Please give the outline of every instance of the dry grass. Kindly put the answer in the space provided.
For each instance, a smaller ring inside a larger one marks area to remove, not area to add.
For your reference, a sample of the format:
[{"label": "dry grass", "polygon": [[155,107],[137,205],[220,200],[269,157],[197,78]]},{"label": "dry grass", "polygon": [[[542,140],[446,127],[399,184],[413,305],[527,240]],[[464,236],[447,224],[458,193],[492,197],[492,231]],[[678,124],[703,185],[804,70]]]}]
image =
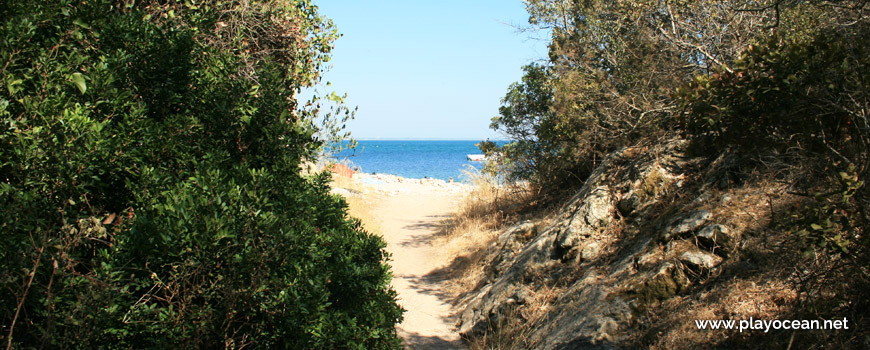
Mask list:
[{"label": "dry grass", "polygon": [[554,302],[566,288],[551,286],[531,293],[524,305],[518,305],[507,312],[505,316],[500,318],[498,324],[491,328],[494,332],[470,339],[468,345],[471,350],[528,349],[533,346],[529,340],[535,328],[539,326],[545,316],[550,312]]},{"label": "dry grass", "polygon": [[[743,186],[730,188],[725,192],[713,192],[711,212],[731,229],[734,255],[722,265],[722,274],[693,289],[690,295],[678,296],[665,301],[640,316],[636,347],[654,349],[695,349],[702,344],[706,348],[727,349],[739,347],[762,348],[814,348],[833,340],[824,337],[831,335],[822,331],[778,332],[741,332],[729,330],[698,330],[693,320],[744,320],[749,318],[766,320],[827,318],[822,315],[809,315],[802,311],[800,281],[810,279],[798,276],[812,270],[788,233],[775,225],[778,216],[784,216],[788,207],[794,203],[794,196],[786,194],[781,185],[768,178],[759,178]],[[725,202],[718,200],[727,195],[732,200]]]},{"label": "dry grass", "polygon": [[442,230],[444,241],[444,261],[451,261],[451,276],[447,283],[448,293],[458,296],[475,288],[484,275],[484,265],[481,261],[485,258],[486,249],[497,237],[499,227],[503,219],[494,204],[499,196],[499,187],[492,181],[482,176],[473,177],[474,189],[463,200],[456,214],[444,224]]},{"label": "dry grass", "polygon": [[[534,192],[524,185],[499,185],[493,178],[477,173],[467,173],[466,176],[472,180],[474,188],[463,200],[452,218],[444,222],[441,230],[443,253],[443,260],[451,263],[442,270],[447,292],[458,299],[477,289],[486,277],[486,267],[498,248],[495,244],[499,234],[510,225],[524,220],[545,221],[543,213],[532,208],[535,197]],[[470,349],[490,349],[523,348],[535,322],[547,313],[549,306],[559,293],[556,289],[551,288],[530,294],[526,303],[508,312],[509,316],[501,319],[502,324],[493,328],[498,332],[469,340]]]},{"label": "dry grass", "polygon": [[441,230],[444,250],[443,260],[450,261],[447,289],[449,293],[458,297],[474,289],[485,276],[485,265],[484,261],[487,256],[487,248],[494,243],[502,229],[507,225],[516,221],[527,208],[531,198],[531,191],[524,187],[516,185],[512,186],[500,185],[492,178],[476,172],[466,172],[465,176],[472,180],[473,189],[463,200],[459,206],[456,214],[450,219],[444,222]]}]

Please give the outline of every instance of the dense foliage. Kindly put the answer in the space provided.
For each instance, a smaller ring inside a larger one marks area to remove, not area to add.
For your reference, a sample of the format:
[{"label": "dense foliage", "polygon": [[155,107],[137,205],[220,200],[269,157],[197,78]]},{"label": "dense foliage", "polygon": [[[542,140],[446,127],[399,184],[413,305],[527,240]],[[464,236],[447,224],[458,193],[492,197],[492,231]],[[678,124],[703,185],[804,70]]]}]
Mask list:
[{"label": "dense foliage", "polygon": [[[346,203],[329,194],[326,175],[300,176],[300,163],[318,150],[318,101],[299,105],[294,94],[317,81],[336,35],[329,21],[319,16],[309,0],[143,2],[67,1],[17,1],[0,3],[0,229],[3,238],[0,247],[0,337],[7,348],[391,348],[399,346],[394,327],[402,315],[389,282],[383,240],[362,230],[358,222],[346,216]],[[325,123],[333,126],[342,121],[339,115]]]},{"label": "dense foliage", "polygon": [[[718,1],[714,4],[702,1],[597,1],[535,0],[526,2],[531,25],[549,29],[552,34],[548,64],[537,70],[546,70],[547,80],[538,83],[552,88],[549,104],[538,108],[549,111],[544,118],[503,113],[516,109],[518,99],[510,96],[516,93],[512,87],[503,102],[504,108],[491,126],[527,147],[511,145],[500,151],[505,161],[505,171],[517,177],[529,179],[546,193],[557,192],[581,183],[604,156],[615,149],[673,131],[677,107],[672,95],[675,88],[691,81],[693,76],[708,73],[725,66],[751,42],[751,37],[771,31],[766,27],[776,20],[772,10],[756,9],[747,1]],[[517,134],[510,121],[523,118],[522,124],[537,124],[532,134]],[[523,160],[533,155],[537,160],[533,163]]]}]

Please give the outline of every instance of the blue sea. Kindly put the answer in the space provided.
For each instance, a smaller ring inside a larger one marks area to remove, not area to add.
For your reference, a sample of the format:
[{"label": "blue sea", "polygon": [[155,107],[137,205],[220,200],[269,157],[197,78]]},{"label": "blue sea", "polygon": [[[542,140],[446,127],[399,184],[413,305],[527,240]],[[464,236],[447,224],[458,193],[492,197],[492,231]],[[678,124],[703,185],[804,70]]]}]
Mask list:
[{"label": "blue sea", "polygon": [[349,161],[352,168],[359,168],[358,172],[391,174],[409,178],[433,178],[445,180],[452,178],[457,181],[463,181],[468,180],[463,171],[477,171],[483,166],[482,162],[468,161],[466,157],[469,154],[481,154],[476,145],[481,140],[456,140],[442,141],[420,140],[359,140],[356,150],[346,150],[337,154],[336,158],[341,161]]}]

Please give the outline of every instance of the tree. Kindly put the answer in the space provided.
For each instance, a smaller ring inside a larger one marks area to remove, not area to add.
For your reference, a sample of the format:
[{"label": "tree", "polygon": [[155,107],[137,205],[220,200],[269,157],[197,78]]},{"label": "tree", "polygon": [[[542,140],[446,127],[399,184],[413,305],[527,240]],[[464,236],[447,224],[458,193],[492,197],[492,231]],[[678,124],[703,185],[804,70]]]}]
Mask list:
[{"label": "tree", "polygon": [[0,5],[0,80],[0,229],[2,233],[0,288],[2,339],[8,348],[48,347],[53,348],[243,348],[395,348],[399,345],[394,326],[402,316],[389,283],[383,240],[361,229],[358,221],[347,216],[344,200],[328,194],[327,175],[301,177],[298,164],[321,146],[315,136],[316,100],[309,106],[296,102],[296,91],[317,81],[336,35],[329,22],[318,15],[315,6],[305,0],[245,1],[211,1],[194,2],[119,2],[109,1],[5,2]]},{"label": "tree", "polygon": [[[720,69],[729,70],[729,63],[758,36],[771,32],[777,17],[775,6],[757,6],[754,2],[738,1],[592,1],[532,0],[525,2],[530,15],[530,25],[551,29],[551,38],[546,84],[552,91],[547,118],[517,118],[503,114],[491,127],[519,140],[503,152],[526,164],[550,164],[523,168],[531,171],[517,173],[521,177],[532,179],[544,188],[564,189],[568,178],[572,184],[581,183],[599,161],[607,154],[619,148],[644,140],[651,140],[677,130],[678,102],[672,98],[676,89],[690,82],[697,75],[709,74]],[[499,112],[509,112],[516,95],[534,91],[519,91],[512,87],[505,98],[506,108]],[[518,131],[534,130],[536,144],[532,147]],[[528,70],[525,79],[536,80],[531,74]],[[546,173],[555,168],[563,169],[557,173]]]}]

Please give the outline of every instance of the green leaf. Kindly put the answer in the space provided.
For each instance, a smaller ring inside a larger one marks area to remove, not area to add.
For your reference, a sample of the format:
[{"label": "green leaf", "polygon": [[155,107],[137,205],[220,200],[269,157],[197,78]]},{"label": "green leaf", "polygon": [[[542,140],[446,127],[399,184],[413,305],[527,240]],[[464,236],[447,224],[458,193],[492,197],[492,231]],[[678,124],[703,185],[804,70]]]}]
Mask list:
[{"label": "green leaf", "polygon": [[72,80],[74,84],[78,87],[79,91],[83,94],[85,93],[87,89],[87,85],[83,74],[77,72],[72,74]]},{"label": "green leaf", "polygon": [[11,80],[7,80],[7,85],[6,83],[7,91],[8,89],[10,95],[13,95],[23,89],[19,86],[24,82],[20,79],[13,79],[15,80],[9,79]]},{"label": "green leaf", "polygon": [[89,29],[90,29],[90,26],[86,23],[80,19],[75,19],[72,23],[82,28]]}]

